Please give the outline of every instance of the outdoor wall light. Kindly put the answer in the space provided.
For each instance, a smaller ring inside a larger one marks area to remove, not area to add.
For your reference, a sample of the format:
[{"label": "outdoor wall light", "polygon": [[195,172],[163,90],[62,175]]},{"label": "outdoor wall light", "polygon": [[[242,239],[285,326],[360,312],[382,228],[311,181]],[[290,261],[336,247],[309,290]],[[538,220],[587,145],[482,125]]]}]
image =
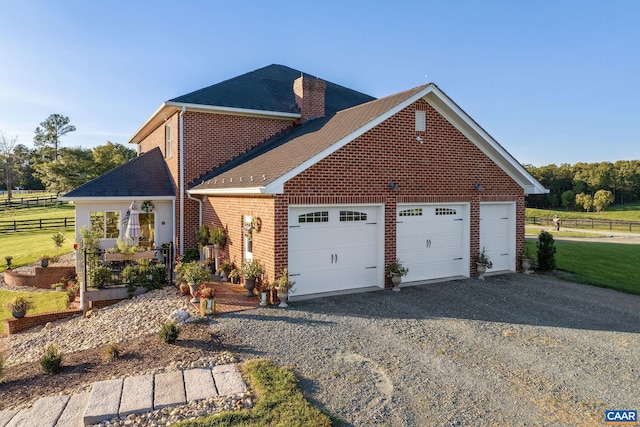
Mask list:
[{"label": "outdoor wall light", "polygon": [[483,191],[483,187],[481,183],[476,183],[475,182],[474,187],[477,191]]},{"label": "outdoor wall light", "polygon": [[397,183],[392,181],[392,182],[389,183],[389,188],[394,191],[398,191],[399,189],[399,187]]}]

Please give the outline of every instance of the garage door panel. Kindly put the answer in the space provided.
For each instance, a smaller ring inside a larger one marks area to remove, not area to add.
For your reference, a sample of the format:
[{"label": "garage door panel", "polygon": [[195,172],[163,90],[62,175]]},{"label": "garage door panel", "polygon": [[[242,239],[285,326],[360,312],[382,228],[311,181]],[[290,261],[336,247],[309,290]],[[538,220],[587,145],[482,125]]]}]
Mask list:
[{"label": "garage door panel", "polygon": [[380,232],[378,221],[379,207],[363,206],[348,206],[344,207],[326,206],[317,207],[291,207],[289,218],[290,227],[289,238],[289,270],[296,283],[296,295],[302,295],[379,285],[378,255],[381,248],[379,241]]},{"label": "garage door panel", "polygon": [[397,255],[409,270],[405,282],[464,275],[465,271],[465,252],[466,248],[464,242],[466,206],[462,205],[399,205],[398,209],[397,224]]},{"label": "garage door panel", "polygon": [[515,270],[515,221],[514,217],[515,207],[513,203],[485,203],[480,205],[480,249],[484,248],[486,253],[490,258],[493,265],[491,270],[495,271],[510,270]]}]

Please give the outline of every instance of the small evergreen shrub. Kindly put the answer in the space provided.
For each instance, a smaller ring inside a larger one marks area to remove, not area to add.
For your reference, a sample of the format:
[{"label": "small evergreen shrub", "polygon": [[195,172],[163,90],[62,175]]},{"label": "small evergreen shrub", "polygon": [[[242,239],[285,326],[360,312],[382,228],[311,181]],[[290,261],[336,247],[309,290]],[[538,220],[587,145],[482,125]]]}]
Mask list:
[{"label": "small evergreen shrub", "polygon": [[544,231],[542,231],[539,235],[537,243],[537,255],[538,267],[540,270],[547,271],[555,269],[556,265],[555,257],[556,249],[553,237],[551,233]]},{"label": "small evergreen shrub", "polygon": [[200,257],[200,256],[199,252],[197,248],[189,248],[187,249],[186,249],[181,260],[184,263],[188,263],[194,261],[199,261]]},{"label": "small evergreen shrub", "polygon": [[109,343],[102,351],[102,359],[105,361],[111,361],[117,359],[121,356],[121,351],[119,347],[114,343]]},{"label": "small evergreen shrub", "polygon": [[159,332],[159,336],[162,341],[169,344],[173,344],[177,341],[180,331],[178,325],[174,322],[168,321],[163,324]]},{"label": "small evergreen shrub", "polygon": [[48,346],[43,355],[40,359],[40,363],[45,373],[50,374],[55,374],[60,371],[62,359],[63,355],[62,354],[55,345],[52,344]]}]

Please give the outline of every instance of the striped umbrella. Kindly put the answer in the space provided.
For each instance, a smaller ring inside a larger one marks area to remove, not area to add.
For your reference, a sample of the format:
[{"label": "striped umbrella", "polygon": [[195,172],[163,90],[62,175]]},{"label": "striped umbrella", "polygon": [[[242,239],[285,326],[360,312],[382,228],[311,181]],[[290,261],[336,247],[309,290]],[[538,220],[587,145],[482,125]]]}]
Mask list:
[{"label": "striped umbrella", "polygon": [[137,203],[133,201],[129,208],[129,213],[130,213],[128,222],[125,233],[125,237],[134,240],[134,244],[137,245],[138,241],[138,238],[142,236],[142,233],[139,220],[139,207]]}]

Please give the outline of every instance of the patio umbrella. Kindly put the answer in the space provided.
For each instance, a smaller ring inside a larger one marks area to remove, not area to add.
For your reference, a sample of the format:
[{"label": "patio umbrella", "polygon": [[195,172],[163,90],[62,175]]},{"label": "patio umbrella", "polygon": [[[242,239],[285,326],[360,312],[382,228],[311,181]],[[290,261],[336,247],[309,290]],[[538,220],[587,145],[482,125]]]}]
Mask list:
[{"label": "patio umbrella", "polygon": [[125,233],[125,237],[133,240],[136,246],[138,242],[138,238],[142,236],[142,233],[139,220],[139,207],[137,203],[133,201],[129,208],[129,218]]}]

